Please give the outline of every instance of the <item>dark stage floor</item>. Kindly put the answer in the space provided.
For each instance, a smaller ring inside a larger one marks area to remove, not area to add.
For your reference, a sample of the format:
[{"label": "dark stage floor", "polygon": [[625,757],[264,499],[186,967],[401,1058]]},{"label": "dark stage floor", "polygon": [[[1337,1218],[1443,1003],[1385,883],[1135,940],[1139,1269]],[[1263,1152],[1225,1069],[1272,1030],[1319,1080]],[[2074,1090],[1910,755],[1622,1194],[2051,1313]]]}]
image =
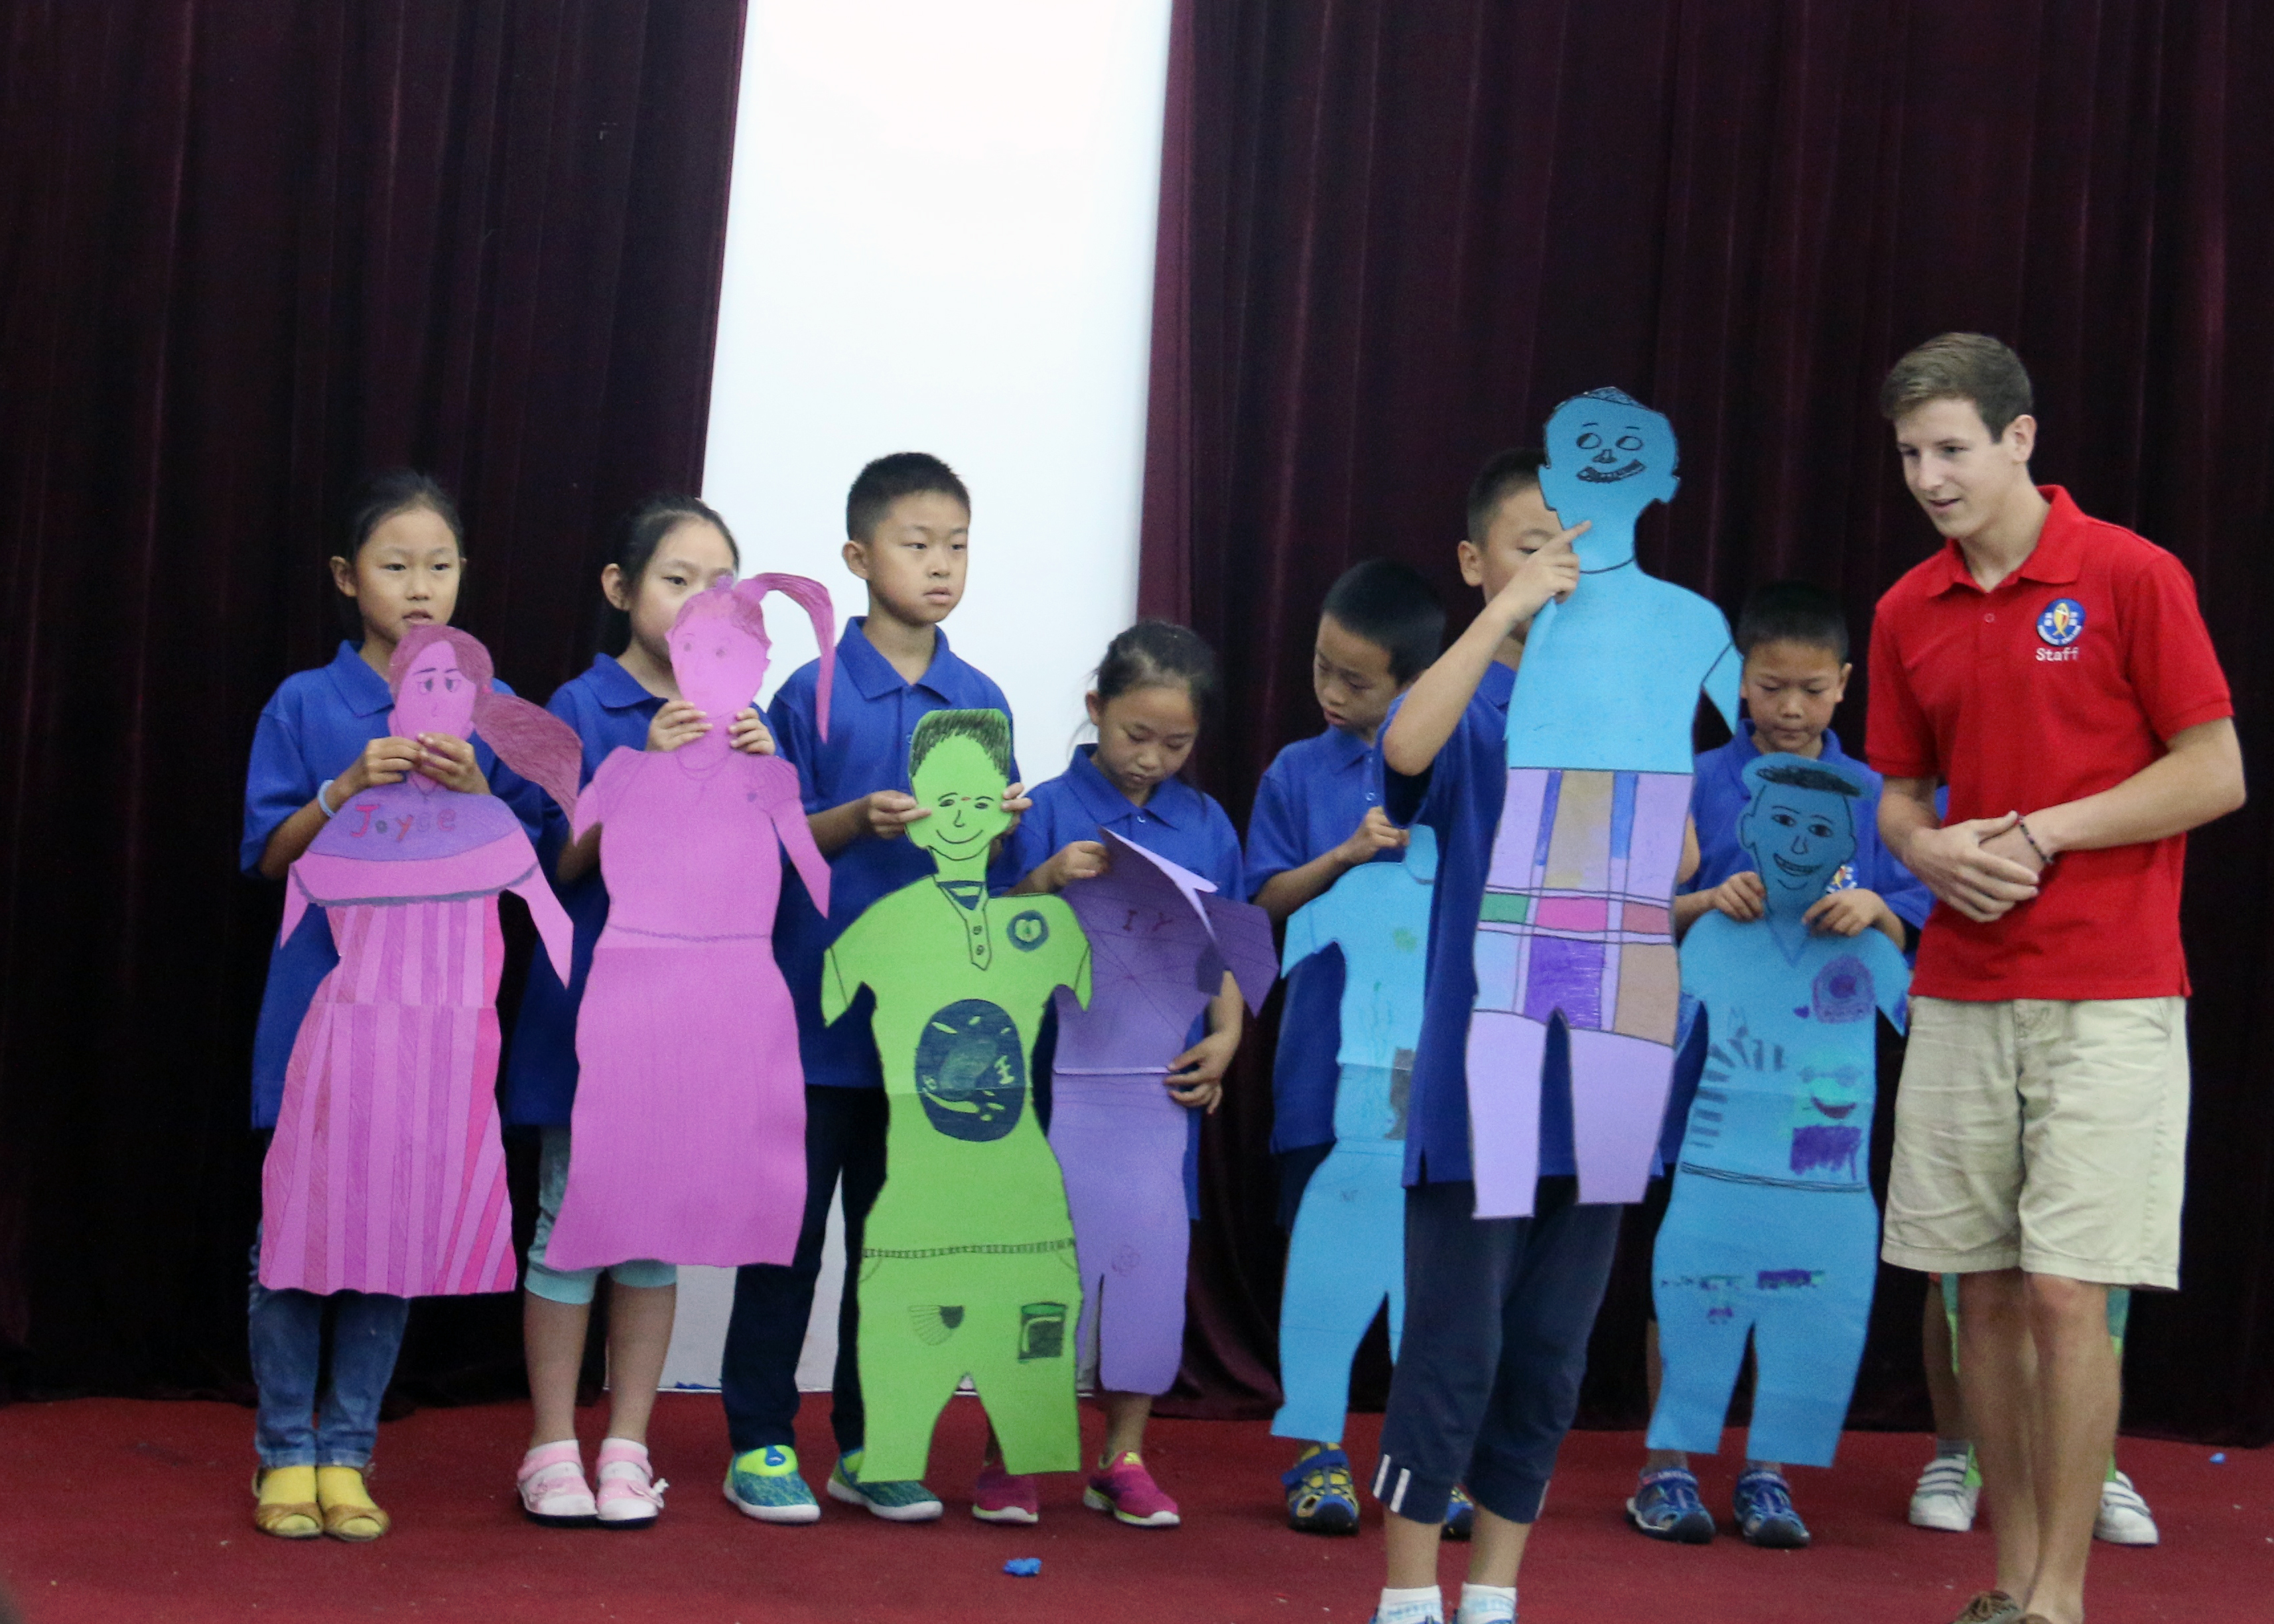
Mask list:
[{"label": "dark stage floor", "polygon": [[[221,1404],[87,1401],[0,1409],[0,1450],[13,1467],[0,1512],[0,1566],[34,1624],[395,1619],[512,1624],[538,1620],[670,1620],[674,1624],[852,1624],[1039,1619],[1089,1624],[1365,1620],[1381,1577],[1377,1513],[1357,1538],[1322,1540],[1284,1530],[1276,1493],[1286,1449],[1259,1424],[1157,1422],[1150,1460],[1187,1519],[1171,1533],[1126,1530],[1081,1507],[1074,1477],[1046,1478],[1043,1522],[1033,1530],[981,1526],[967,1512],[983,1425],[975,1404],[958,1400],[941,1426],[930,1481],[950,1504],[940,1523],[895,1527],[834,1504],[809,1528],[762,1527],[734,1513],[719,1494],[726,1444],[715,1397],[671,1395],[659,1402],[654,1455],[673,1485],[663,1525],[642,1534],[540,1530],[520,1521],[511,1485],[527,1417],[519,1406],[426,1410],[385,1427],[375,1493],[396,1517],[397,1532],[370,1547],[271,1541],[250,1528],[251,1413]],[[1796,1493],[1818,1538],[1806,1553],[1757,1552],[1728,1536],[1705,1550],[1654,1545],[1627,1530],[1619,1513],[1640,1447],[1637,1434],[1581,1433],[1573,1436],[1521,1585],[1525,1624],[1942,1624],[1990,1571],[1990,1539],[1913,1530],[1902,1513],[1924,1443],[1918,1436],[1851,1433],[1835,1470],[1796,1473]],[[2097,1549],[2094,1620],[2243,1620],[2274,1617],[2274,1451],[2247,1452],[2127,1440],[2122,1458],[2159,1515],[2165,1542],[2157,1550]],[[804,1416],[805,1463],[817,1484],[833,1459],[819,1401]],[[1711,1504],[1726,1507],[1735,1455],[1704,1474]],[[1352,1453],[1368,1462],[1379,1418],[1356,1419]],[[1040,1556],[1039,1579],[1005,1577],[1005,1559]],[[1447,1579],[1457,1579],[1460,1547],[1448,1547]]]}]

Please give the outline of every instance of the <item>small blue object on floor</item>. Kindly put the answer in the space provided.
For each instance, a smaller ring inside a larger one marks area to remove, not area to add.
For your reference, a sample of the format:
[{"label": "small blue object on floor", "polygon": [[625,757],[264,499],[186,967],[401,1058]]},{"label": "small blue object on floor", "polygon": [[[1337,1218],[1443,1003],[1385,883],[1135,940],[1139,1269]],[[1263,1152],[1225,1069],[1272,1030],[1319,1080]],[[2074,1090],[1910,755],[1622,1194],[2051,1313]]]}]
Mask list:
[{"label": "small blue object on floor", "polygon": [[1009,1560],[1005,1563],[1003,1570],[1006,1575],[1013,1576],[1039,1576],[1042,1564],[1040,1558],[1028,1557]]}]

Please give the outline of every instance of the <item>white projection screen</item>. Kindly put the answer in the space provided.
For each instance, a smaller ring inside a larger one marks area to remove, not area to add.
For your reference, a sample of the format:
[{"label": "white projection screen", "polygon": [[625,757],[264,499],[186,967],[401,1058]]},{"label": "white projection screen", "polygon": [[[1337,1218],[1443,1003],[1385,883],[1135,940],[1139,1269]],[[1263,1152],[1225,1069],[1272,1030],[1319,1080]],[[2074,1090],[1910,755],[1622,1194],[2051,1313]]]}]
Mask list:
[{"label": "white projection screen", "polygon": [[[735,530],[747,570],[794,570],[828,583],[840,619],[862,612],[864,598],[840,559],[846,487],[866,460],[893,450],[930,450],[957,468],[975,498],[968,593],[946,629],[956,650],[1000,682],[1014,710],[1021,767],[1035,781],[1059,771],[1078,731],[1085,680],[1110,636],[1133,618],[1153,259],[1170,0],[751,0],[745,41],[704,493]],[[725,1270],[685,1270],[666,1386],[715,1387],[732,1281]],[[840,1276],[832,1239],[799,1379],[806,1387],[827,1387]],[[776,683],[815,652],[802,616],[782,599],[768,613]]]}]

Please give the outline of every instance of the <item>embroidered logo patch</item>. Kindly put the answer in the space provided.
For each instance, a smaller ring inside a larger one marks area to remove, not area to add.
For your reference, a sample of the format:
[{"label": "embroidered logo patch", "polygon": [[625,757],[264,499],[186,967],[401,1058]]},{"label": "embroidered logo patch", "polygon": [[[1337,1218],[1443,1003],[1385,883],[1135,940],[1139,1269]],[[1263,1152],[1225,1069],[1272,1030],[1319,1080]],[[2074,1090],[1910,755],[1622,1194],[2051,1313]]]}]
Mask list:
[{"label": "embroidered logo patch", "polygon": [[2053,648],[2067,648],[2077,641],[2085,627],[2086,616],[2083,606],[2073,598],[2063,598],[2056,600],[2047,606],[2037,621],[2037,634],[2044,643]]}]

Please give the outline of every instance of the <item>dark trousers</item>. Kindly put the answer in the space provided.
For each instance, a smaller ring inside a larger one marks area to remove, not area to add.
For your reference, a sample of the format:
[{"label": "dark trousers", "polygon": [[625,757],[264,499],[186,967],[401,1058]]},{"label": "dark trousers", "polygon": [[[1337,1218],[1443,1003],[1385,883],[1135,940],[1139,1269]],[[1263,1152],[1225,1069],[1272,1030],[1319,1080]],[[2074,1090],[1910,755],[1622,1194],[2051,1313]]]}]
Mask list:
[{"label": "dark trousers", "polygon": [[1465,1483],[1477,1504],[1511,1522],[1535,1521],[1559,1448],[1574,1417],[1590,1336],[1615,1252],[1623,1207],[1577,1204],[1575,1178],[1541,1178],[1532,1218],[1474,1219],[1475,1187],[1467,1182],[1419,1185],[1406,1190],[1406,1307],[1404,1332],[1387,1407],[1373,1492],[1389,1511],[1417,1522],[1442,1523],[1455,1484]]},{"label": "dark trousers", "polygon": [[722,1393],[733,1448],[737,1454],[769,1446],[793,1446],[800,1398],[795,1378],[820,1266],[830,1202],[842,1176],[847,1260],[839,1312],[839,1342],[833,1378],[832,1427],[841,1454],[862,1447],[865,1417],[857,1365],[859,1266],[864,1222],[884,1182],[888,1104],[882,1089],[808,1086],[806,1100],[807,1199],[796,1252],[790,1265],[749,1265],[740,1267],[722,1362]]}]

